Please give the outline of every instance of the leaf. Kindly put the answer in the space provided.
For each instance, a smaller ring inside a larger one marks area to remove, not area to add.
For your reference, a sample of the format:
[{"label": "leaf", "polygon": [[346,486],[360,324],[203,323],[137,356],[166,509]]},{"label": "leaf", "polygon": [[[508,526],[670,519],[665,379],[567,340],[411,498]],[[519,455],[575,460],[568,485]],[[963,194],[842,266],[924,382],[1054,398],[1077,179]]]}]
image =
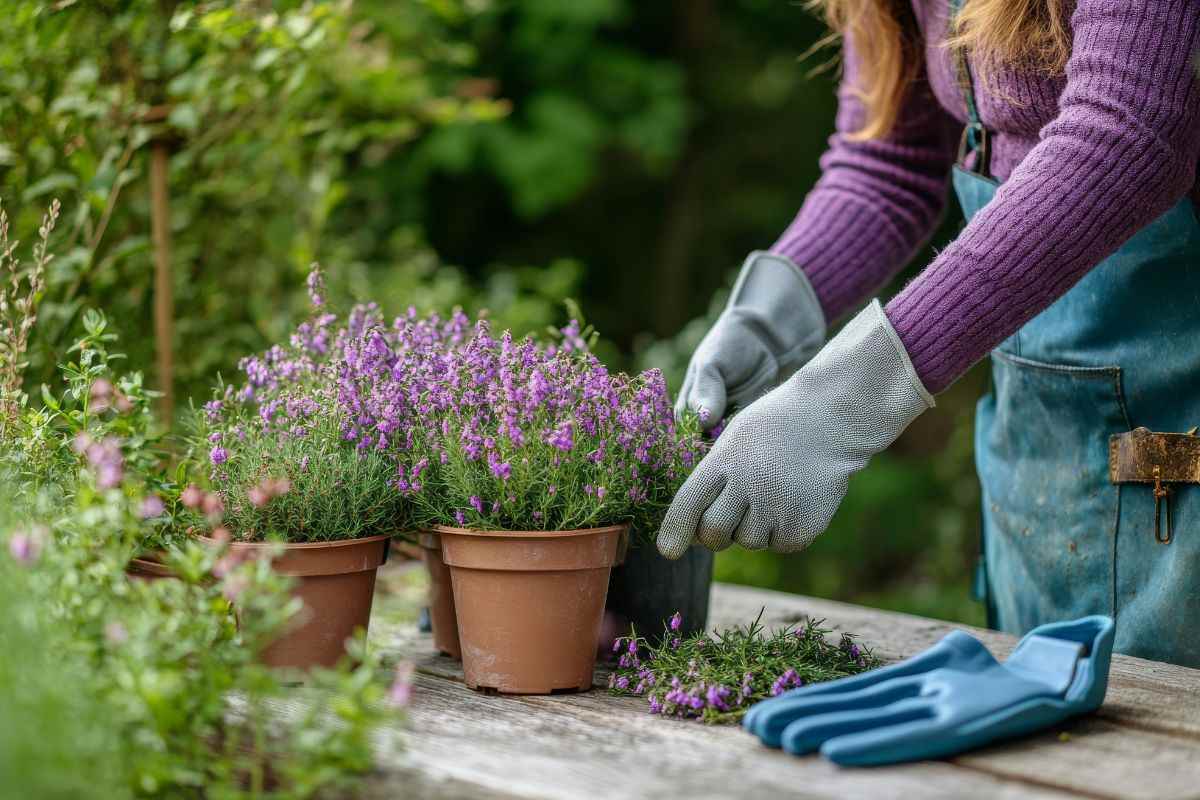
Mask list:
[{"label": "leaf", "polygon": [[27,187],[22,196],[24,201],[30,201],[55,192],[66,189],[76,189],[78,185],[78,180],[76,176],[70,173],[62,172],[57,172],[51,174]]},{"label": "leaf", "polygon": [[44,405],[56,411],[60,411],[61,407],[57,399],[50,390],[48,386],[43,383],[41,386],[41,394]]},{"label": "leaf", "polygon": [[199,114],[193,105],[185,103],[175,106],[171,111],[167,120],[170,125],[185,132],[192,133],[198,129],[200,122]]}]

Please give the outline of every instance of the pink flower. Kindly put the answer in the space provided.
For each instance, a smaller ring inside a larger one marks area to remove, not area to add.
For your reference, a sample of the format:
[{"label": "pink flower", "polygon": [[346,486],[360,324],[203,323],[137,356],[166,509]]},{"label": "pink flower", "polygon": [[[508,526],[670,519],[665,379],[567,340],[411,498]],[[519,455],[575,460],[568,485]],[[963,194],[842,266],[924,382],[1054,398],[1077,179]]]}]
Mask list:
[{"label": "pink flower", "polygon": [[393,682],[387,694],[387,701],[389,705],[398,708],[406,707],[410,703],[412,694],[412,680],[415,668],[411,662],[402,662],[397,665]]},{"label": "pink flower", "polygon": [[103,377],[93,382],[90,388],[90,405],[91,409],[97,412],[102,412],[111,407],[114,388],[111,382]]},{"label": "pink flower", "polygon": [[224,504],[220,496],[214,493],[205,493],[200,505],[204,514],[210,519],[219,519],[224,510]]},{"label": "pink flower", "polygon": [[271,498],[270,492],[259,486],[255,486],[248,490],[247,495],[249,501],[255,508],[260,508],[268,504]]},{"label": "pink flower", "polygon": [[184,506],[190,509],[194,509],[199,508],[204,499],[204,493],[200,488],[192,484],[185,488],[181,495],[180,499]]},{"label": "pink flower", "polygon": [[42,551],[46,533],[44,528],[36,527],[26,531],[18,531],[11,535],[8,543],[11,556],[18,562],[24,564],[30,564],[38,560]]}]

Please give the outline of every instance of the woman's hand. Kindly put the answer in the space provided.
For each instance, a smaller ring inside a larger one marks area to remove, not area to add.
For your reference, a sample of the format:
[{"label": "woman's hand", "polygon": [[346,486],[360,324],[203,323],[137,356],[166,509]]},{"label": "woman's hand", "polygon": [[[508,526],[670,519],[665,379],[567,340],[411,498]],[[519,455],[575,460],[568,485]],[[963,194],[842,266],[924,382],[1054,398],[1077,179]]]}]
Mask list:
[{"label": "woman's hand", "polygon": [[692,356],[676,406],[677,415],[689,409],[698,413],[705,428],[713,427],[723,418],[729,405],[746,406],[786,378],[815,354],[825,340],[825,320],[818,300],[803,272],[786,257],[759,251],[752,253],[744,263],[726,308]]},{"label": "woman's hand", "polygon": [[747,548],[791,552],[802,550],[826,527],[845,495],[849,477],[865,466],[873,455],[888,447],[915,418],[935,403],[921,384],[901,343],[877,300],[872,302],[788,381],[759,399],[735,417],[679,491],[667,513],[657,539],[658,550],[671,559],[679,557],[694,540],[716,551],[735,541]]}]

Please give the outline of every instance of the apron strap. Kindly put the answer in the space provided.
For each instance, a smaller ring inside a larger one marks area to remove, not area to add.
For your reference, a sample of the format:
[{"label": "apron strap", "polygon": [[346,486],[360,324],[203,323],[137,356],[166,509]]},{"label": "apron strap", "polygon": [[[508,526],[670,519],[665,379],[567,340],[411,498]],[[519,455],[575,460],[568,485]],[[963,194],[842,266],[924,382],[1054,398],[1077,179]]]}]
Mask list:
[{"label": "apron strap", "polygon": [[[976,156],[974,166],[970,171],[984,177],[990,177],[990,135],[980,118],[976,102],[973,77],[965,48],[955,47],[954,52],[958,81],[964,98],[967,111],[968,122],[963,131],[959,146],[957,162],[960,168],[966,169],[965,164],[967,155],[974,152]],[[949,25],[953,26],[964,0],[949,0],[950,6]]]}]

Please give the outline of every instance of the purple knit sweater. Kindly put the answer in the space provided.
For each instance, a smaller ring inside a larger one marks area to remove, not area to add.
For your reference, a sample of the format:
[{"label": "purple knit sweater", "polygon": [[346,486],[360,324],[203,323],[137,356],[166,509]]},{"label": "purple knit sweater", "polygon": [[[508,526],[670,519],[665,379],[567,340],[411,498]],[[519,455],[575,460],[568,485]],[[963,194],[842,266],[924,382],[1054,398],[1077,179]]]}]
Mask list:
[{"label": "purple knit sweater", "polygon": [[[1137,231],[1196,188],[1200,133],[1200,82],[1196,77],[1196,55],[1200,47],[1200,0],[1078,0],[1072,18],[1073,50],[1064,76],[1048,77],[1002,69],[986,87],[975,81],[980,118],[992,133],[992,173],[1004,181],[995,198],[885,309],[928,390],[938,392],[1063,293]],[[949,52],[943,45],[948,23],[948,0],[912,0],[925,45],[923,69],[908,96],[895,129],[885,140],[853,141],[846,136],[862,122],[862,107],[851,91],[856,73],[854,42],[847,42],[836,130],[821,161],[823,175],[773,250],[789,256],[806,272],[831,322],[876,292],[909,260],[935,227],[947,197],[948,177],[967,110]]]}]

